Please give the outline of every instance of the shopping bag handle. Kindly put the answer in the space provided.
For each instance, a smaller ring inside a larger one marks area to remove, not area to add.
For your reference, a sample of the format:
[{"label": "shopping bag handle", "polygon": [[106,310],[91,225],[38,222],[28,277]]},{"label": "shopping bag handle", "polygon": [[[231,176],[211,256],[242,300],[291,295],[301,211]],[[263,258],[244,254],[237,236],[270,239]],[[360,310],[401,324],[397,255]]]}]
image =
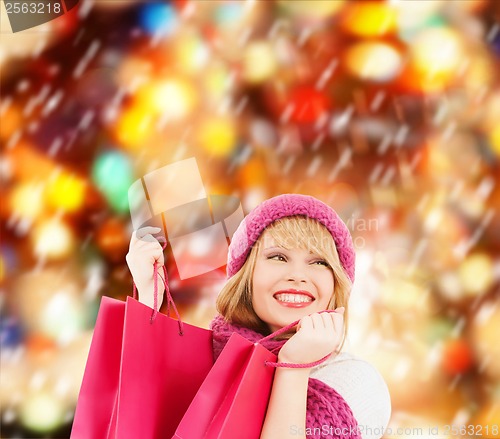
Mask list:
[{"label": "shopping bag handle", "polygon": [[[322,358],[316,361],[308,363],[293,363],[277,362],[273,362],[265,361],[265,365],[273,367],[296,368],[311,368],[320,364],[327,360],[331,356],[331,352]],[[279,329],[276,331],[258,341],[257,343],[262,343],[262,342],[273,338],[286,332],[297,325],[301,320],[297,320]],[[325,310],[318,313],[332,313],[337,312],[334,310]]]},{"label": "shopping bag handle", "polygon": [[[163,265],[163,271],[164,277],[160,276],[158,272],[158,264],[156,261],[153,265],[153,275],[154,293],[153,291],[154,298],[153,311],[150,320],[151,325],[154,322],[159,311],[158,308],[158,276],[162,281],[165,288],[165,292],[167,299],[167,315],[170,316],[170,306],[171,304],[177,318],[179,329],[179,335],[183,336],[183,323],[174,301],[171,295],[168,283],[168,274],[165,265]],[[137,300],[137,288],[135,282],[133,282],[133,298]],[[165,249],[167,242],[162,245],[162,249]]]}]

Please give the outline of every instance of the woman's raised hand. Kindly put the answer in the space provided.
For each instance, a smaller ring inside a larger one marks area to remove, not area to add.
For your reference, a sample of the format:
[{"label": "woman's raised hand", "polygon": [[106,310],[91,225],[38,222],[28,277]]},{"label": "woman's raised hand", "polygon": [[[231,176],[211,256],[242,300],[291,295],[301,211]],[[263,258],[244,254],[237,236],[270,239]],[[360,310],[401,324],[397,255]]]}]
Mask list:
[{"label": "woman's raised hand", "polygon": [[316,313],[303,317],[298,324],[297,331],[284,345],[280,350],[278,358],[280,362],[301,364],[310,363],[317,361],[331,353],[340,345],[343,333],[344,311],[344,307],[340,307],[333,312]]},{"label": "woman's raised hand", "polygon": [[161,268],[164,264],[163,248],[157,238],[153,236],[161,232],[161,228],[148,226],[139,229],[133,232],[130,243],[129,250],[126,256],[127,263],[139,293],[139,301],[153,308],[154,300],[153,266],[156,261],[158,268],[158,308],[160,308],[162,302],[164,287],[163,281],[159,276],[163,277]]}]

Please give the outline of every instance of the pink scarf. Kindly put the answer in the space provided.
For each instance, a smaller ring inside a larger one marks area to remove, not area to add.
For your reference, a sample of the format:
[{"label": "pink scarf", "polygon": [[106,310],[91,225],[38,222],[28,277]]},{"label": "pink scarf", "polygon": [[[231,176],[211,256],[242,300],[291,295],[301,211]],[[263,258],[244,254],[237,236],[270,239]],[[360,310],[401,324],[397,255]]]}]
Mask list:
[{"label": "pink scarf", "polygon": [[[306,429],[307,439],[323,439],[327,438],[344,439],[361,439],[356,419],[347,403],[338,392],[320,380],[309,378],[309,382],[307,400]],[[227,322],[222,316],[218,315],[212,321],[209,328],[213,330],[213,342],[214,360],[218,357],[233,332],[237,333],[254,343],[262,339],[264,335],[239,325]],[[261,343],[265,348],[276,353],[288,340],[276,340],[270,339]]]}]

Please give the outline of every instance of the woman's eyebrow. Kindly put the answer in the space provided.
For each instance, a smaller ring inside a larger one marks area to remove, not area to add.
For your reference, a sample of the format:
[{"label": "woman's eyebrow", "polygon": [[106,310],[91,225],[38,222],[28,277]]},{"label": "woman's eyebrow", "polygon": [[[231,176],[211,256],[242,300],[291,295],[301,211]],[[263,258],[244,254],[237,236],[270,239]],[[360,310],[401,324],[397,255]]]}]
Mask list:
[{"label": "woman's eyebrow", "polygon": [[270,250],[285,250],[284,247],[276,246],[271,246],[273,247],[268,247],[264,249],[265,251]]}]

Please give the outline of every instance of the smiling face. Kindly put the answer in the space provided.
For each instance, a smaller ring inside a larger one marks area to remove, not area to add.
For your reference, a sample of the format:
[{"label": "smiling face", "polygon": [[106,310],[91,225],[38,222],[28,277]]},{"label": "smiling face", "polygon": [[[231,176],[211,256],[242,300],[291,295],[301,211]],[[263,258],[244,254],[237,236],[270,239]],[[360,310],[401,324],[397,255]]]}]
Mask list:
[{"label": "smiling face", "polygon": [[[218,312],[229,321],[251,329],[266,335],[277,329],[314,312],[327,309],[332,310],[341,306],[345,307],[344,318],[344,329],[347,334],[349,308],[348,303],[352,285],[340,262],[335,242],[327,228],[316,220],[300,215],[277,219],[268,226],[252,247],[242,268],[226,282],[217,298],[216,304]],[[324,261],[328,262],[328,268]]]},{"label": "smiling face", "polygon": [[270,326],[270,330],[274,331],[309,314],[327,309],[334,293],[335,284],[333,270],[325,259],[317,253],[306,249],[282,245],[266,230],[261,236],[259,240],[254,270],[252,280],[252,302],[253,308],[258,317]]}]

